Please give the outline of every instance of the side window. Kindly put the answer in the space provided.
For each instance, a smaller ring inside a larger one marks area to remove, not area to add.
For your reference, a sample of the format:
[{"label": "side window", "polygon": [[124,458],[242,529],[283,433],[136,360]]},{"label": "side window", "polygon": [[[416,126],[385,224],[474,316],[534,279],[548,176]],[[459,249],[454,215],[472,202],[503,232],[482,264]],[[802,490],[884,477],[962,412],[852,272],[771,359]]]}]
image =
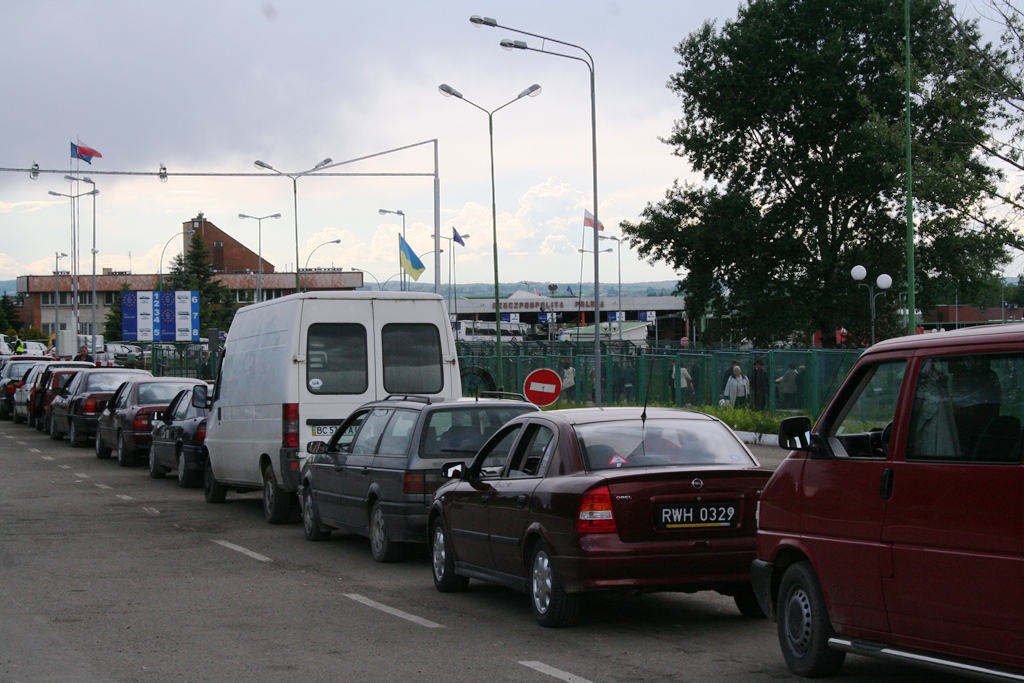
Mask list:
[{"label": "side window", "polygon": [[173,419],[178,420],[185,420],[188,416],[191,405],[192,391],[186,391],[180,398],[177,404],[174,406]]},{"label": "side window", "polygon": [[898,398],[906,367],[904,358],[880,363],[862,368],[852,392],[830,423],[825,426],[824,434],[834,455],[838,457],[865,458],[886,458],[888,445],[887,439],[891,429],[885,429],[893,422]]},{"label": "side window", "polygon": [[375,453],[378,444],[392,414],[392,410],[384,409],[374,409],[365,419],[352,445],[351,451],[352,455],[371,455]]},{"label": "side window", "polygon": [[367,345],[366,328],[359,323],[316,323],[309,326],[307,333],[306,364],[306,387],[309,392],[317,395],[332,394],[364,394],[368,387]]},{"label": "side window", "polygon": [[539,425],[530,425],[524,437],[520,442],[510,462],[507,474],[508,477],[530,477],[543,475],[555,445],[554,432],[547,427]]},{"label": "side window", "polygon": [[386,455],[403,455],[407,453],[418,417],[417,413],[405,410],[397,410],[385,430],[377,452]]},{"label": "side window", "polygon": [[522,428],[522,425],[516,425],[501,433],[499,440],[489,442],[476,456],[470,469],[477,472],[483,478],[493,478],[499,476],[507,460],[512,447]]},{"label": "side window", "polygon": [[82,382],[83,374],[81,373],[77,373],[73,375],[66,376],[62,385],[62,388],[67,390],[71,394],[75,393]]},{"label": "side window", "polygon": [[392,394],[425,394],[438,393],[444,388],[443,375],[443,359],[439,329],[433,324],[398,323],[385,325],[381,332],[384,390]]},{"label": "side window", "polygon": [[360,427],[371,411],[356,412],[350,417],[344,430],[339,429],[329,443],[329,452],[350,452],[351,446]]},{"label": "side window", "polygon": [[968,462],[1020,463],[1022,436],[1021,426],[1022,410],[1018,371],[1024,354],[977,354],[929,358],[923,361],[914,397],[906,456],[908,460]]},{"label": "side window", "polygon": [[125,408],[128,406],[129,398],[131,394],[131,385],[125,384],[118,389],[118,394],[115,406],[117,408]]}]

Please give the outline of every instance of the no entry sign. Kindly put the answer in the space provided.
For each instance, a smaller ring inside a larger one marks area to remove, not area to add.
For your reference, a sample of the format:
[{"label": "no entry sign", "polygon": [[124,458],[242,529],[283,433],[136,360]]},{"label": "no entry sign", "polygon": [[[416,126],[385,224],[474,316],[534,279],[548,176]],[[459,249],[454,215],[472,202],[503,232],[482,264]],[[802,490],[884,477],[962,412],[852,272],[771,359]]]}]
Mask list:
[{"label": "no entry sign", "polygon": [[551,369],[543,368],[531,372],[526,378],[524,384],[524,393],[527,399],[538,406],[546,406],[555,402],[560,395],[562,384],[559,375]]}]

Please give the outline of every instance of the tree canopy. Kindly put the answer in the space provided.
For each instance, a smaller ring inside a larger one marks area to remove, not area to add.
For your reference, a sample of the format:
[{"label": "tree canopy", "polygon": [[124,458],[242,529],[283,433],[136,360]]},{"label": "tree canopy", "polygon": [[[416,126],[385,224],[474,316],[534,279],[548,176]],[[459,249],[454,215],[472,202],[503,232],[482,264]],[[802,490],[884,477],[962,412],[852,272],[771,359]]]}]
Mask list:
[{"label": "tree canopy", "polygon": [[216,281],[210,253],[203,242],[200,234],[196,232],[192,237],[189,248],[184,254],[178,254],[172,262],[168,275],[164,280],[164,288],[168,290],[194,290],[199,292],[201,330],[204,332],[209,329],[228,330],[236,309],[230,289]]},{"label": "tree canopy", "polygon": [[[905,55],[903,4],[884,0],[750,0],[719,30],[711,21],[677,45],[681,69],[667,84],[680,98],[683,112],[666,141],[704,177],[704,183],[675,183],[660,202],[648,204],[637,223],[623,221],[623,233],[644,258],[667,262],[686,274],[679,284],[691,320],[709,313],[725,319],[728,332],[762,345],[808,332],[821,332],[824,344],[834,343],[836,330],[847,328],[857,339],[869,338],[868,294],[849,275],[853,265],[864,265],[870,282],[884,272],[893,277],[893,289],[878,299],[880,330],[906,327],[897,315],[900,291],[906,292]],[[911,0],[912,132],[917,303],[924,310],[935,303],[931,283],[954,281],[965,296],[1005,258],[1005,245],[1014,240],[1005,223],[985,213],[984,200],[993,194],[1000,174],[986,163],[979,147],[987,141],[996,95],[991,86],[1006,55],[982,44],[975,24],[956,20],[946,0]],[[967,46],[990,61],[965,57]]]}]

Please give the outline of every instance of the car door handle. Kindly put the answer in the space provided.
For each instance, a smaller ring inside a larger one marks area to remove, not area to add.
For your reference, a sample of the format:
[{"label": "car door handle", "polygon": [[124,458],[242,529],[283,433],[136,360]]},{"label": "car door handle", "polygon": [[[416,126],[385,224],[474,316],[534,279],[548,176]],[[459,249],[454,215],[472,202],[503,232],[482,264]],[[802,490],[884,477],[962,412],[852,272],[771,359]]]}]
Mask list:
[{"label": "car door handle", "polygon": [[891,498],[893,491],[894,473],[891,468],[886,468],[882,473],[880,485],[880,495],[881,499],[886,501]]},{"label": "car door handle", "polygon": [[488,505],[491,499],[491,494],[486,494],[481,497],[481,502],[484,506]]},{"label": "car door handle", "polygon": [[524,508],[527,497],[525,494],[517,496],[517,501],[516,508]]}]

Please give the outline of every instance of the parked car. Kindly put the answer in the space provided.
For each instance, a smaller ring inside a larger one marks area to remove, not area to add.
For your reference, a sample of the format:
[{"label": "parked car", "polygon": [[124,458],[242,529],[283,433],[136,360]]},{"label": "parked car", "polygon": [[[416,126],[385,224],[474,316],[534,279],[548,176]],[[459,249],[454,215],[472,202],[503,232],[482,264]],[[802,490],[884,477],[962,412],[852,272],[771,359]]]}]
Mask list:
[{"label": "parked car", "polygon": [[763,492],[759,518],[758,557],[751,568],[757,595],[767,614],[777,620],[779,644],[788,667],[796,674],[815,677],[838,673],[848,653],[905,662],[988,680],[1021,680],[1024,667],[1024,596],[1022,592],[1024,493],[1021,420],[1024,410],[1019,371],[1024,367],[1024,325],[995,325],[882,341],[865,350],[813,427],[807,417],[787,418],[779,428],[780,445],[793,451],[779,467]]},{"label": "parked car", "polygon": [[539,410],[524,398],[481,398],[439,402],[428,397],[398,396],[365,404],[350,415],[329,442],[310,442],[306,448],[313,454],[303,466],[300,487],[305,535],[310,541],[325,540],[333,529],[341,529],[370,537],[373,560],[386,563],[400,558],[405,545],[426,543],[426,516],[434,491],[441,482],[440,465],[445,461],[469,461],[490,435],[515,416]]},{"label": "parked car", "polygon": [[192,402],[193,389],[187,388],[180,391],[171,401],[167,409],[154,419],[149,450],[149,471],[152,478],[161,478],[169,471],[176,471],[179,485],[184,488],[201,486],[205,460],[204,443],[206,431],[207,408],[194,406]]},{"label": "parked car", "polygon": [[59,441],[67,433],[72,447],[79,447],[85,444],[88,438],[95,434],[98,417],[117,388],[126,381],[138,377],[152,377],[148,371],[117,368],[85,368],[76,372],[61,392],[55,396],[51,404],[51,417],[50,438]]},{"label": "parked car", "polygon": [[508,422],[481,449],[468,467],[460,462],[444,463],[442,471],[453,478],[437,489],[428,520],[434,584],[440,592],[464,591],[471,576],[527,592],[536,620],[545,627],[570,626],[577,618],[584,593],[599,590],[680,591],[714,590],[733,597],[742,615],[762,616],[750,583],[750,563],[755,555],[756,511],[759,493],[772,472],[762,468],[734,433],[721,421],[700,413],[672,409],[617,408],[558,410],[524,414]]},{"label": "parked car", "polygon": [[26,422],[29,416],[32,393],[37,381],[42,375],[51,361],[40,361],[31,366],[22,379],[17,383],[14,395],[12,411],[12,420],[16,425]]},{"label": "parked car", "polygon": [[17,383],[23,379],[27,371],[36,363],[53,360],[46,356],[40,356],[21,354],[9,358],[0,373],[0,419],[10,419],[13,414],[14,395]]},{"label": "parked car", "polygon": [[75,369],[59,369],[45,374],[49,377],[43,393],[42,404],[42,415],[37,421],[37,428],[51,435],[52,419],[52,400],[62,392],[69,382],[79,370]]},{"label": "parked car", "polygon": [[113,449],[117,450],[118,463],[124,467],[134,464],[137,454],[149,451],[153,419],[163,412],[177,393],[198,383],[195,379],[176,377],[151,377],[146,373],[128,379],[117,388],[97,417],[95,447],[96,457],[102,459],[109,458]]},{"label": "parked car", "polygon": [[[28,424],[41,431],[49,432],[48,422],[43,418],[48,414],[47,410],[54,395],[63,388],[63,384],[57,386],[52,382],[53,374],[59,370],[63,370],[95,367],[94,363],[82,361],[53,361],[45,364],[33,383],[29,393],[28,418]],[[73,371],[62,375],[66,380]],[[50,389],[56,389],[51,394]]]}]

